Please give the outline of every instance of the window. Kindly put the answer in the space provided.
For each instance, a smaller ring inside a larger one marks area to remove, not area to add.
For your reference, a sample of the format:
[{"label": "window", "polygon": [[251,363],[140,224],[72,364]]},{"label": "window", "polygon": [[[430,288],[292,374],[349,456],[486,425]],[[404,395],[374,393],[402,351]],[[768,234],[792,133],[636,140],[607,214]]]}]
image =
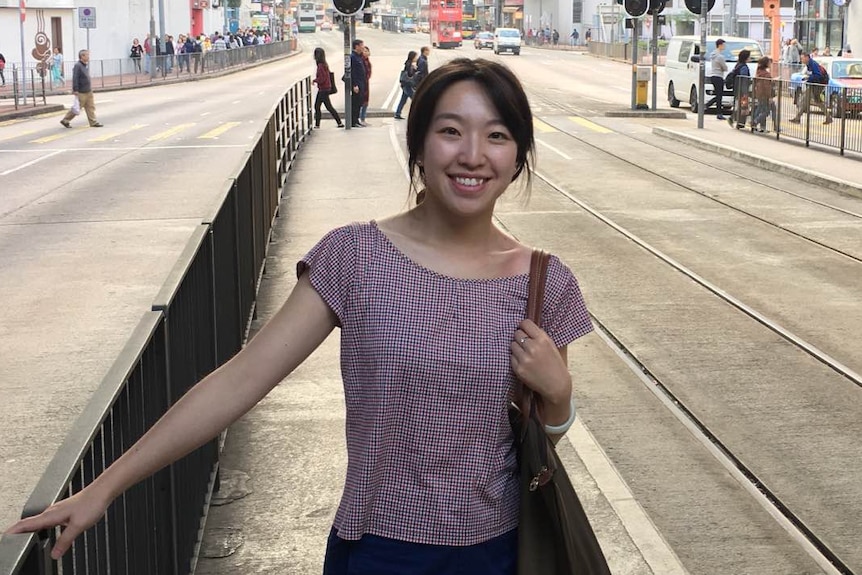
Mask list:
[{"label": "window", "polygon": [[691,42],[683,42],[680,48],[679,57],[679,62],[687,63],[691,54],[692,44]]},{"label": "window", "polygon": [[573,10],[572,23],[577,24],[582,23],[583,13],[583,0],[573,0],[572,5]]},{"label": "window", "polygon": [[[750,22],[737,22],[737,27],[736,36],[745,37],[749,37],[750,31]],[[766,34],[765,37],[769,37],[769,34]]]}]

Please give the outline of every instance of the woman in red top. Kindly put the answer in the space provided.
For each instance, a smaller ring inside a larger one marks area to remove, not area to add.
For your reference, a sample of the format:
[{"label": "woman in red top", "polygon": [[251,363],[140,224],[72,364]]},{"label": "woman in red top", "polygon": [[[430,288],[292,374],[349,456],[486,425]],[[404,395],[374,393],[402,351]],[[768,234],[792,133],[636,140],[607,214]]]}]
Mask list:
[{"label": "woman in red top", "polygon": [[318,92],[315,101],[314,110],[315,128],[320,128],[321,114],[321,105],[325,106],[337,123],[338,128],[344,127],[344,126],[338,113],[333,106],[330,99],[330,95],[332,92],[332,80],[326,59],[324,49],[317,47],[314,51],[314,58],[317,65],[317,70],[314,82],[318,88]]}]

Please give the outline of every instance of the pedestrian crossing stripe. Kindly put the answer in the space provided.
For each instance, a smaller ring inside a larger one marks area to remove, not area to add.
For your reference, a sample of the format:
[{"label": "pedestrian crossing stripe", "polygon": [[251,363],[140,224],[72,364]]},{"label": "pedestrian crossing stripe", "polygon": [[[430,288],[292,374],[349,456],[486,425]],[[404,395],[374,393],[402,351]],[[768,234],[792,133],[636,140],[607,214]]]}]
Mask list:
[{"label": "pedestrian crossing stripe", "polygon": [[13,139],[30,135],[37,132],[36,128],[24,131],[15,133],[4,136],[0,136],[0,141],[10,140]]},{"label": "pedestrian crossing stripe", "polygon": [[69,136],[76,132],[82,128],[75,128],[77,129],[69,130],[67,129],[62,132],[36,139],[30,141],[30,143],[41,144],[49,143]]},{"label": "pedestrian crossing stripe", "polygon": [[188,123],[184,124],[180,124],[162,132],[146,139],[149,141],[154,141],[163,140],[175,135],[187,129],[196,125],[195,123]]},{"label": "pedestrian crossing stripe", "polygon": [[112,132],[107,134],[102,135],[98,137],[87,140],[90,142],[104,142],[115,138],[128,133],[138,130],[147,126],[147,124],[136,124],[124,130]]},{"label": "pedestrian crossing stripe", "polygon": [[575,116],[570,116],[569,120],[581,126],[589,129],[598,133],[613,133],[613,131],[593,122],[581,117]]},{"label": "pedestrian crossing stripe", "polygon": [[214,129],[198,137],[198,139],[217,139],[218,137],[234,127],[241,125],[241,122],[226,122]]},{"label": "pedestrian crossing stripe", "polygon": [[557,132],[558,130],[552,126],[534,117],[533,120],[533,126],[535,130],[544,133]]}]

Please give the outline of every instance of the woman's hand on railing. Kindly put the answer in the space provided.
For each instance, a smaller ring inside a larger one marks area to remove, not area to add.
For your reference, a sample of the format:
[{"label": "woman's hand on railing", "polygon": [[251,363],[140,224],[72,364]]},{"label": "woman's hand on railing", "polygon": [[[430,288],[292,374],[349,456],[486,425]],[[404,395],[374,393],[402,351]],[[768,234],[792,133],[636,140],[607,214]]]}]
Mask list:
[{"label": "woman's hand on railing", "polygon": [[97,523],[104,515],[110,502],[99,490],[98,484],[94,483],[78,493],[51,506],[38,515],[20,520],[9,528],[4,534],[15,534],[35,532],[60,526],[62,530],[61,534],[51,552],[52,558],[56,560],[68,551],[75,539],[83,532]]}]

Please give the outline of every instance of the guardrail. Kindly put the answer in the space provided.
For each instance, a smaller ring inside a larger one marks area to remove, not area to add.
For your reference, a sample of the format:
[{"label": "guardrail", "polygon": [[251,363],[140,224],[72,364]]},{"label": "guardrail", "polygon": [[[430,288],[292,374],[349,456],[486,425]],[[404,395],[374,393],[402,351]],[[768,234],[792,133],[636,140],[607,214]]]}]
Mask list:
[{"label": "guardrail", "polygon": [[[755,131],[762,127],[777,139],[790,138],[804,142],[806,146],[814,144],[837,149],[842,156],[848,151],[862,153],[862,88],[827,86],[798,81],[788,81],[780,79],[765,80],[737,77],[731,125]],[[770,82],[770,87],[759,92],[755,85],[760,82]]]},{"label": "guardrail", "polygon": [[[261,62],[289,54],[293,43],[288,41],[201,53],[156,56],[151,58],[95,59],[90,61],[89,67],[93,89],[97,91],[102,90],[144,85],[185,78],[202,77],[218,74],[228,70],[248,68]],[[27,104],[23,99],[24,87],[21,83],[26,83],[27,100],[34,106],[37,99],[51,95],[71,92],[72,71],[77,60],[76,56],[65,60],[59,68],[44,66],[40,63],[28,64],[23,70],[19,63],[7,68],[7,87],[0,89],[0,96],[14,98],[16,107]]]},{"label": "guardrail", "polygon": [[[263,270],[273,220],[277,216],[280,190],[298,150],[312,126],[311,78],[306,78],[291,87],[277,105],[236,177],[229,181],[219,208],[199,225],[155,299],[54,456],[25,505],[22,517],[33,516],[58,501],[80,491],[129,448],[153,423],[195,383],[240,350],[253,317],[255,296]],[[57,563],[48,556],[58,534],[57,530],[37,534],[6,536],[0,540],[0,575],[36,575],[116,573],[186,575],[194,570],[210,498],[218,483],[218,438],[127,490],[111,504],[102,520],[75,541],[72,549]]]}]

